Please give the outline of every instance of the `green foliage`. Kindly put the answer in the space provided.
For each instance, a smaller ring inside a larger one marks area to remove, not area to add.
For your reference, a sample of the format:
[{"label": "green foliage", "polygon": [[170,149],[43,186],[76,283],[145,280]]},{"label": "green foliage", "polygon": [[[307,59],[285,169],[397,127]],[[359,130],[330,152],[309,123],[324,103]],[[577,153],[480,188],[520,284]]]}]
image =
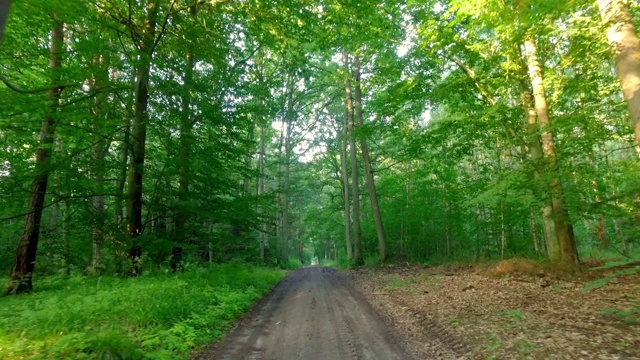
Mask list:
[{"label": "green foliage", "polygon": [[284,275],[283,271],[237,264],[215,266],[209,269],[192,268],[178,274],[157,274],[128,279],[108,277],[45,277],[40,280],[38,291],[27,296],[0,298],[0,357],[7,359],[29,358],[36,359],[78,358],[101,359],[186,359],[193,350],[223,336],[236,319],[240,316]]},{"label": "green foliage", "polygon": [[637,325],[640,321],[640,302],[638,302],[638,306],[631,308],[623,310],[612,308],[605,308],[601,310],[600,315],[610,315],[615,317],[619,319],[623,324],[628,325]]},{"label": "green foliage", "polygon": [[495,359],[502,350],[503,349],[503,345],[498,335],[492,332],[488,332],[486,335],[485,345],[483,350],[489,354],[487,360]]},{"label": "green foliage", "polygon": [[514,328],[523,329],[526,327],[525,320],[525,315],[522,311],[518,309],[513,309],[515,310],[511,310],[503,311],[499,314],[511,320],[511,322],[508,326],[508,328]]},{"label": "green foliage", "polygon": [[[604,287],[608,283],[617,279],[622,276],[634,275],[640,272],[640,264],[639,266],[635,266],[616,271],[603,277],[586,283],[584,287],[584,291],[588,292],[594,289],[598,289]],[[601,268],[609,268],[606,264]],[[610,267],[617,266],[615,265],[611,265]]]},{"label": "green foliage", "polygon": [[286,261],[280,264],[280,268],[287,270],[293,270],[298,269],[303,267],[303,264],[300,259],[295,258],[291,258]]},{"label": "green foliage", "polygon": [[322,263],[323,266],[332,267],[339,269],[350,269],[354,268],[354,263],[345,256],[344,255],[340,255],[337,259],[333,260],[331,260],[325,259]]},{"label": "green foliage", "polygon": [[536,350],[537,346],[533,343],[524,339],[520,339],[516,341],[515,345],[520,355],[525,356],[531,356]]},{"label": "green foliage", "polygon": [[392,290],[405,287],[409,287],[416,282],[416,279],[412,277],[405,278],[401,276],[397,275],[393,275],[388,281],[387,284],[387,288],[391,290]]}]

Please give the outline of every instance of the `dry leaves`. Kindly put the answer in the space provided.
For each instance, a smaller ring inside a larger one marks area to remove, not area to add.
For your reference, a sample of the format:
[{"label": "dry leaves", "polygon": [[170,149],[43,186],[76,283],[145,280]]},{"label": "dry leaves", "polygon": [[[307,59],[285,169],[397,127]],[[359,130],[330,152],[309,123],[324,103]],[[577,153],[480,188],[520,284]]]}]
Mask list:
[{"label": "dry leaves", "polygon": [[536,267],[519,273],[518,266],[506,266],[513,269],[505,271],[504,263],[490,269],[475,266],[441,267],[388,267],[380,269],[364,269],[351,271],[354,280],[376,308],[387,315],[412,341],[413,345],[425,356],[437,355],[441,358],[546,359],[640,359],[640,276],[636,274],[619,278],[602,288],[584,292],[585,278],[556,276]]}]

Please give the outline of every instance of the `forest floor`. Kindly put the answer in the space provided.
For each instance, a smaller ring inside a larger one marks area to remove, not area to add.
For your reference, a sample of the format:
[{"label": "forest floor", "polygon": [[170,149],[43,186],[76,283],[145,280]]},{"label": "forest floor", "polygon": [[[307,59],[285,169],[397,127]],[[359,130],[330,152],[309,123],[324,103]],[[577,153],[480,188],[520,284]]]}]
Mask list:
[{"label": "forest floor", "polygon": [[490,265],[406,266],[391,266],[350,270],[348,274],[358,289],[379,313],[385,316],[416,351],[439,358],[458,359],[640,359],[640,270],[637,264],[616,264],[592,263],[579,274],[569,274],[554,270],[524,259],[515,259]]}]

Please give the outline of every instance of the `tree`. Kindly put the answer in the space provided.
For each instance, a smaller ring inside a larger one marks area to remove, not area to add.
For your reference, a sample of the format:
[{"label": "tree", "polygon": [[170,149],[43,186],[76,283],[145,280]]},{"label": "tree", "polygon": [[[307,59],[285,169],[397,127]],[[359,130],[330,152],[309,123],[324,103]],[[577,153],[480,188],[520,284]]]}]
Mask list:
[{"label": "tree", "polygon": [[49,177],[51,173],[51,149],[54,142],[55,127],[61,93],[64,89],[60,85],[63,45],[64,47],[64,24],[55,18],[51,34],[50,53],[51,87],[47,94],[47,112],[42,122],[39,143],[35,163],[35,171],[34,178],[31,184],[31,192],[22,234],[19,242],[15,261],[6,290],[6,294],[17,294],[32,291],[32,278],[35,267],[36,258],[40,234],[40,227]]},{"label": "tree", "polygon": [[[370,197],[370,201],[378,239],[378,245],[380,261],[385,262],[387,255],[385,232],[381,214],[378,203],[376,188],[373,173],[367,142],[365,138],[361,136],[360,144],[365,170],[365,178],[368,191]],[[360,64],[359,58],[356,54],[354,58],[355,99],[355,111],[358,127],[362,128],[364,125],[362,111],[362,92],[361,87]]]},{"label": "tree", "polygon": [[607,34],[609,42],[611,46],[616,65],[618,75],[623,92],[624,98],[627,104],[632,127],[635,135],[637,145],[640,146],[640,42],[634,28],[630,14],[624,0],[598,0],[598,4],[603,22],[608,28]]},{"label": "tree", "polygon": [[344,67],[346,72],[345,77],[345,91],[346,95],[345,100],[347,119],[348,117],[349,141],[349,146],[351,173],[352,193],[353,202],[352,203],[352,217],[354,232],[354,261],[356,265],[360,265],[364,264],[362,252],[362,237],[360,223],[360,202],[357,152],[355,138],[355,126],[353,100],[351,92],[350,67],[349,54],[345,49],[343,56]]},{"label": "tree", "polygon": [[[552,261],[561,261],[565,264],[572,266],[579,264],[573,229],[567,211],[564,204],[564,197],[560,181],[556,174],[557,172],[556,153],[553,135],[550,129],[551,123],[548,113],[548,109],[542,75],[542,70],[538,58],[536,45],[531,35],[525,37],[524,44],[525,54],[532,86],[535,109],[542,133],[542,148],[549,171],[552,176],[549,184],[551,191],[553,217],[554,221],[554,226],[557,233],[560,251],[560,259],[553,251],[549,254]],[[547,247],[552,250],[556,248],[556,244],[552,244]],[[549,237],[548,241],[553,241],[556,239]]]}]

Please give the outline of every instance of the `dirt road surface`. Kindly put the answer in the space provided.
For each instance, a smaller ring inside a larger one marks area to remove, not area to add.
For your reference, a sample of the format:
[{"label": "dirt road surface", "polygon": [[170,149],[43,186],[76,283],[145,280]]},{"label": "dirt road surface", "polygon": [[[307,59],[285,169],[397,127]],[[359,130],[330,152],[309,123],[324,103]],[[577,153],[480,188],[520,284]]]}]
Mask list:
[{"label": "dirt road surface", "polygon": [[319,359],[335,360],[346,359],[382,359],[386,360],[399,359],[416,359],[405,343],[353,287],[349,280],[343,275],[330,268],[310,267],[292,272],[277,285],[238,326],[228,337],[221,342],[219,347],[211,352],[203,355],[200,359],[294,360]]}]

